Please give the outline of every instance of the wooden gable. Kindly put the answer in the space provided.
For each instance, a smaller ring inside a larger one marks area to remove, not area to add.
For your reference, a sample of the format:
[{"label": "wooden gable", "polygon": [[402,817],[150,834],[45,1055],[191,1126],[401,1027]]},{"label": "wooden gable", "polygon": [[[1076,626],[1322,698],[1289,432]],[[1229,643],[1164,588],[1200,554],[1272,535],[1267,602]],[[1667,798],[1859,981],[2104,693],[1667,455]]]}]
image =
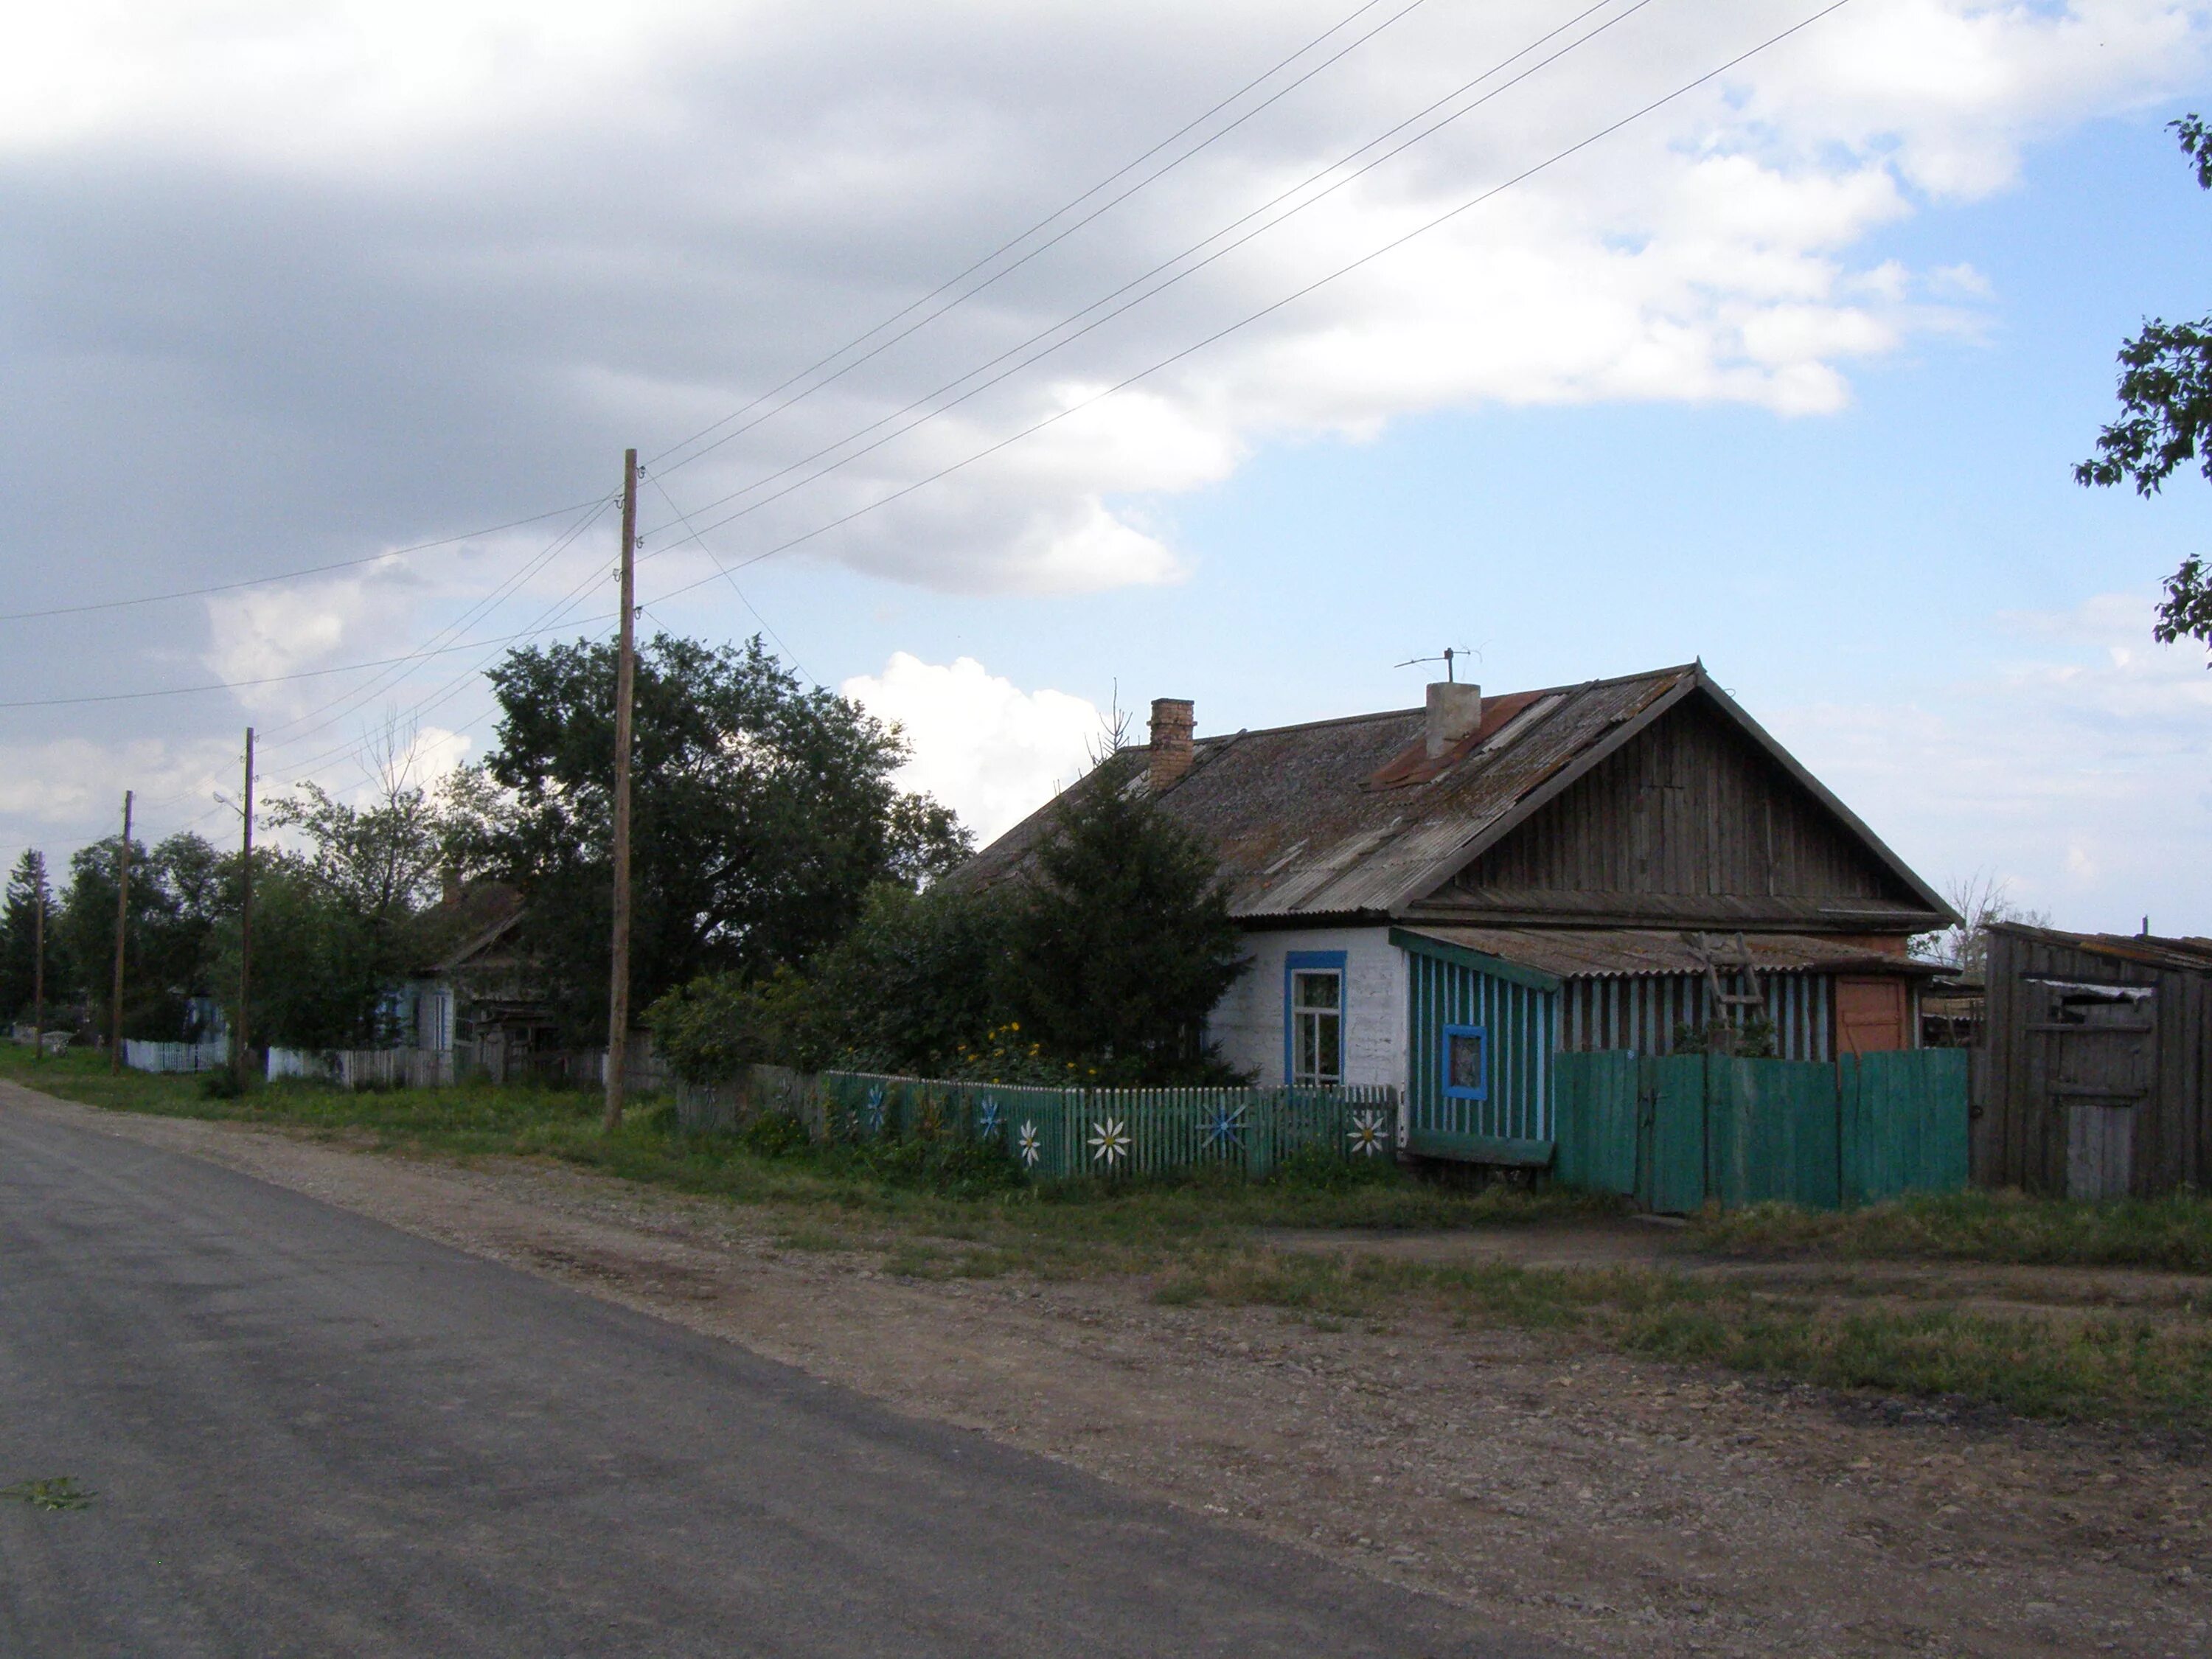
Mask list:
[{"label": "wooden gable", "polygon": [[1457,873],[1412,908],[1415,914],[1632,926],[1786,927],[1859,933],[1899,933],[1941,925],[1947,918],[1939,902],[1879,842],[1725,699],[1704,688],[1668,708],[1499,835],[1480,845]]}]

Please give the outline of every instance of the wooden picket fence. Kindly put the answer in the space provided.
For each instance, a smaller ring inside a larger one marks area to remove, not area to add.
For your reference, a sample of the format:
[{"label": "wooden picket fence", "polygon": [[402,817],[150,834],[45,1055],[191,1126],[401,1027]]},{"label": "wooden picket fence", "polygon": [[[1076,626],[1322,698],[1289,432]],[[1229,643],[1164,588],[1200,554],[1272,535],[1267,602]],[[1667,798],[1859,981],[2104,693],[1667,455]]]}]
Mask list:
[{"label": "wooden picket fence", "polygon": [[127,1038],[124,1040],[124,1064],[131,1069],[155,1073],[197,1073],[216,1070],[228,1064],[230,1053],[228,1037],[223,1036],[205,1042],[193,1043],[158,1042]]},{"label": "wooden picket fence", "polygon": [[1002,1147],[1035,1176],[1152,1175],[1212,1165],[1262,1176],[1293,1151],[1315,1147],[1346,1158],[1394,1157],[1399,1143],[1399,1099],[1392,1087],[1099,1089],[1006,1085],[834,1072],[812,1074],[761,1065],[729,1084],[678,1085],[678,1121],[693,1131],[733,1131],[763,1113],[781,1112],[797,1118],[817,1141],[924,1140]]}]

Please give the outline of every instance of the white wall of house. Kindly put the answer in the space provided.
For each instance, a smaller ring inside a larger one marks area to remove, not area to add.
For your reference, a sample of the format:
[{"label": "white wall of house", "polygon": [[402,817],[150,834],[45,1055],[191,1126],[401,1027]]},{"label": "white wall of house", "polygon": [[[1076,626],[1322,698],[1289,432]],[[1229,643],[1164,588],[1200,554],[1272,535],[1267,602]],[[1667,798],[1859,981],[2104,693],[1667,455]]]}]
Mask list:
[{"label": "white wall of house", "polygon": [[1404,953],[1389,942],[1387,926],[1365,927],[1252,932],[1244,936],[1250,965],[1208,1018],[1208,1034],[1228,1064],[1254,1074],[1261,1086],[1281,1086],[1285,1078],[1285,962],[1293,951],[1344,951],[1346,957],[1346,1083],[1405,1086],[1408,981]]}]

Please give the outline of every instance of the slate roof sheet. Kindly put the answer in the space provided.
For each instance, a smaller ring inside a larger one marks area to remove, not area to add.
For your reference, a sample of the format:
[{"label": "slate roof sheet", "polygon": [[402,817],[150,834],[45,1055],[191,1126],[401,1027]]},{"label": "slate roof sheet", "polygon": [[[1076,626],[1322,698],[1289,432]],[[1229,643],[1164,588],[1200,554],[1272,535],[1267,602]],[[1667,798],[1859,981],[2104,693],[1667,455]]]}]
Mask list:
[{"label": "slate roof sheet", "polygon": [[[1691,665],[1631,676],[1486,699],[1482,725],[1433,764],[1425,755],[1425,711],[1416,708],[1199,739],[1191,771],[1161,796],[1164,809],[1218,849],[1234,913],[1247,919],[1388,914],[1431,872],[1515,809],[1529,794],[1662,698],[1693,682],[1700,671]],[[1018,871],[1049,821],[1048,806],[1004,835],[958,872],[960,884],[988,884]]]}]

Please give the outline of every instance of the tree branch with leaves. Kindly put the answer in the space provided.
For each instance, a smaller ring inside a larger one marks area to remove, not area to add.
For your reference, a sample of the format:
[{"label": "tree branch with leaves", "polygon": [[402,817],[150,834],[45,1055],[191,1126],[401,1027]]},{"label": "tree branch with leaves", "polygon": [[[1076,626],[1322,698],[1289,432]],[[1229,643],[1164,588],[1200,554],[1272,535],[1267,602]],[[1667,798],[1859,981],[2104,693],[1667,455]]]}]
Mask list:
[{"label": "tree branch with leaves", "polygon": [[[2212,315],[2195,321],[2172,324],[2154,318],[2120,348],[2118,392],[2122,416],[2102,428],[2094,457],[2075,465],[2075,480],[2084,486],[2109,487],[2128,483],[2146,497],[2158,493],[2170,476],[2192,465],[2212,481]],[[2166,644],[2187,636],[2212,646],[2212,575],[2201,556],[2191,555],[2167,580],[2153,634]],[[2203,189],[2212,191],[2212,132],[2201,117],[2192,114],[2171,124]]]}]

